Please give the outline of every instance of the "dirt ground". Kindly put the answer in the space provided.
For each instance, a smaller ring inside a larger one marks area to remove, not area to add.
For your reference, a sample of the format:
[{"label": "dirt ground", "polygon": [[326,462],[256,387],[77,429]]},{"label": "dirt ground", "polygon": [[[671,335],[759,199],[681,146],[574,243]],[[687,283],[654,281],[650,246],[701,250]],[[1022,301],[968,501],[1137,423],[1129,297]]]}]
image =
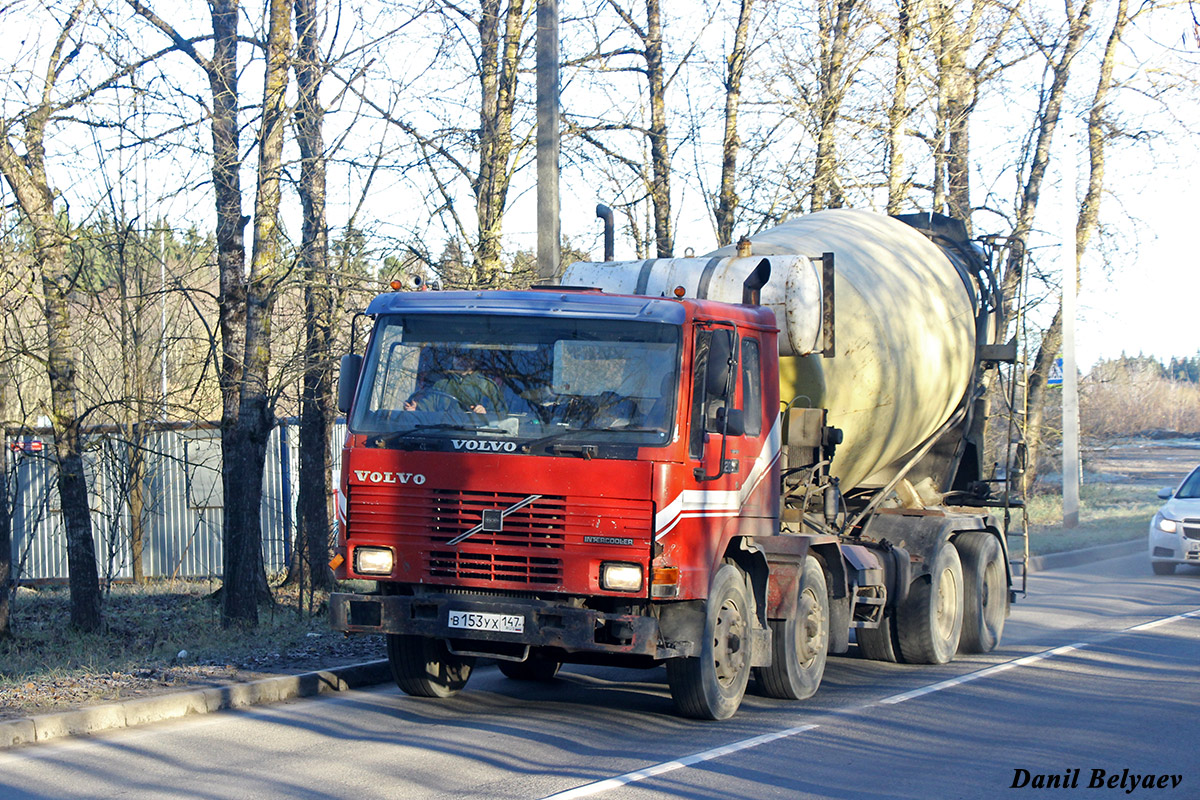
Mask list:
[{"label": "dirt ground", "polygon": [[1125,483],[1157,489],[1168,486],[1175,488],[1184,477],[1200,463],[1200,439],[1161,440],[1137,440],[1084,448],[1082,454],[1085,481]]}]

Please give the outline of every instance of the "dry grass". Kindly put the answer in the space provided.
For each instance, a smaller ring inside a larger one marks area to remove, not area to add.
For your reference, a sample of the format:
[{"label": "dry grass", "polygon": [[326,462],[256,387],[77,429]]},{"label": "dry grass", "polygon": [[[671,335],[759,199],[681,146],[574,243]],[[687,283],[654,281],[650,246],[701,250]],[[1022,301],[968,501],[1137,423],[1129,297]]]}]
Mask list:
[{"label": "dry grass", "polygon": [[1080,409],[1081,428],[1084,435],[1096,439],[1169,431],[1182,434],[1200,434],[1200,385],[1173,381],[1156,377],[1119,381],[1086,381],[1081,384]]},{"label": "dry grass", "polygon": [[1027,503],[1030,526],[1030,551],[1035,555],[1059,552],[1146,537],[1150,519],[1163,502],[1144,486],[1122,483],[1085,483],[1080,488],[1080,525],[1071,531],[1063,528],[1063,504],[1061,491],[1046,492],[1034,495]]},{"label": "dry grass", "polygon": [[115,585],[103,605],[105,630],[90,634],[76,633],[69,628],[69,594],[64,586],[20,590],[12,608],[12,639],[0,642],[0,717],[13,716],[195,686],[220,684],[273,674],[294,673],[383,657],[380,637],[345,637],[331,630],[323,613],[310,616],[297,610],[295,592],[276,591],[282,603],[260,611],[260,626],[255,630],[221,629],[218,605],[209,597],[218,585],[209,581],[164,581],[142,585]]}]

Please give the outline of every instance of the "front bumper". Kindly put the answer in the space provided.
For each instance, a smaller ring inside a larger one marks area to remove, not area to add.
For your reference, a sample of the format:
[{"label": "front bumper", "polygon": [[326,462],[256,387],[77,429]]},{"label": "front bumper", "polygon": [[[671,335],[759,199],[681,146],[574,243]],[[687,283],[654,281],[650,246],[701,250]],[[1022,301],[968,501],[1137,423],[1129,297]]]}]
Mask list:
[{"label": "front bumper", "polygon": [[1149,553],[1151,561],[1168,562],[1180,564],[1193,564],[1200,565],[1200,540],[1187,537],[1181,532],[1169,533],[1162,531],[1152,524],[1149,531]]},{"label": "front bumper", "polygon": [[[413,596],[334,593],[330,598],[331,626],[337,630],[356,633],[403,634],[450,640],[456,643],[479,642],[501,645],[557,648],[569,653],[588,652],[641,655],[660,657],[658,621],[653,617],[603,612],[536,599],[439,594]],[[470,630],[449,626],[450,612],[517,615],[523,619],[523,631],[519,633],[491,630]]]}]

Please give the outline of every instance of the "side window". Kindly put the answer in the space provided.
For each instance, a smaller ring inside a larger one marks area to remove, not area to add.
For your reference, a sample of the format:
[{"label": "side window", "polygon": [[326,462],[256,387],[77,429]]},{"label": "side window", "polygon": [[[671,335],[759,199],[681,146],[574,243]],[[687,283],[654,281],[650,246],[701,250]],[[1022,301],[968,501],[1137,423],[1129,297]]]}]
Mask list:
[{"label": "side window", "polygon": [[761,376],[759,358],[759,344],[757,340],[747,338],[743,339],[741,358],[743,410],[746,435],[757,436],[762,432],[762,405]]},{"label": "side window", "polygon": [[698,331],[696,335],[695,350],[693,361],[693,378],[691,416],[691,425],[689,441],[689,456],[694,459],[702,458],[706,425],[705,420],[705,409],[706,391],[705,382],[712,333],[708,331]]}]

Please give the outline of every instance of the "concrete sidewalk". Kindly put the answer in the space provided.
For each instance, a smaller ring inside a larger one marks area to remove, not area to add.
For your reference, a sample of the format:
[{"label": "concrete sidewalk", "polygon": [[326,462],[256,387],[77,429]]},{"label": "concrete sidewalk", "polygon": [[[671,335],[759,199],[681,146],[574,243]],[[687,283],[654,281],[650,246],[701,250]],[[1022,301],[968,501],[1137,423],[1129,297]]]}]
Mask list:
[{"label": "concrete sidewalk", "polygon": [[[233,709],[373,685],[392,681],[387,660],[378,660],[321,671],[267,678],[251,682],[154,696],[0,722],[0,749],[69,736],[129,727],[196,714]],[[1030,558],[1029,567],[1031,573],[1068,567],[1136,554],[1146,548],[1144,538],[1125,542]]]}]

